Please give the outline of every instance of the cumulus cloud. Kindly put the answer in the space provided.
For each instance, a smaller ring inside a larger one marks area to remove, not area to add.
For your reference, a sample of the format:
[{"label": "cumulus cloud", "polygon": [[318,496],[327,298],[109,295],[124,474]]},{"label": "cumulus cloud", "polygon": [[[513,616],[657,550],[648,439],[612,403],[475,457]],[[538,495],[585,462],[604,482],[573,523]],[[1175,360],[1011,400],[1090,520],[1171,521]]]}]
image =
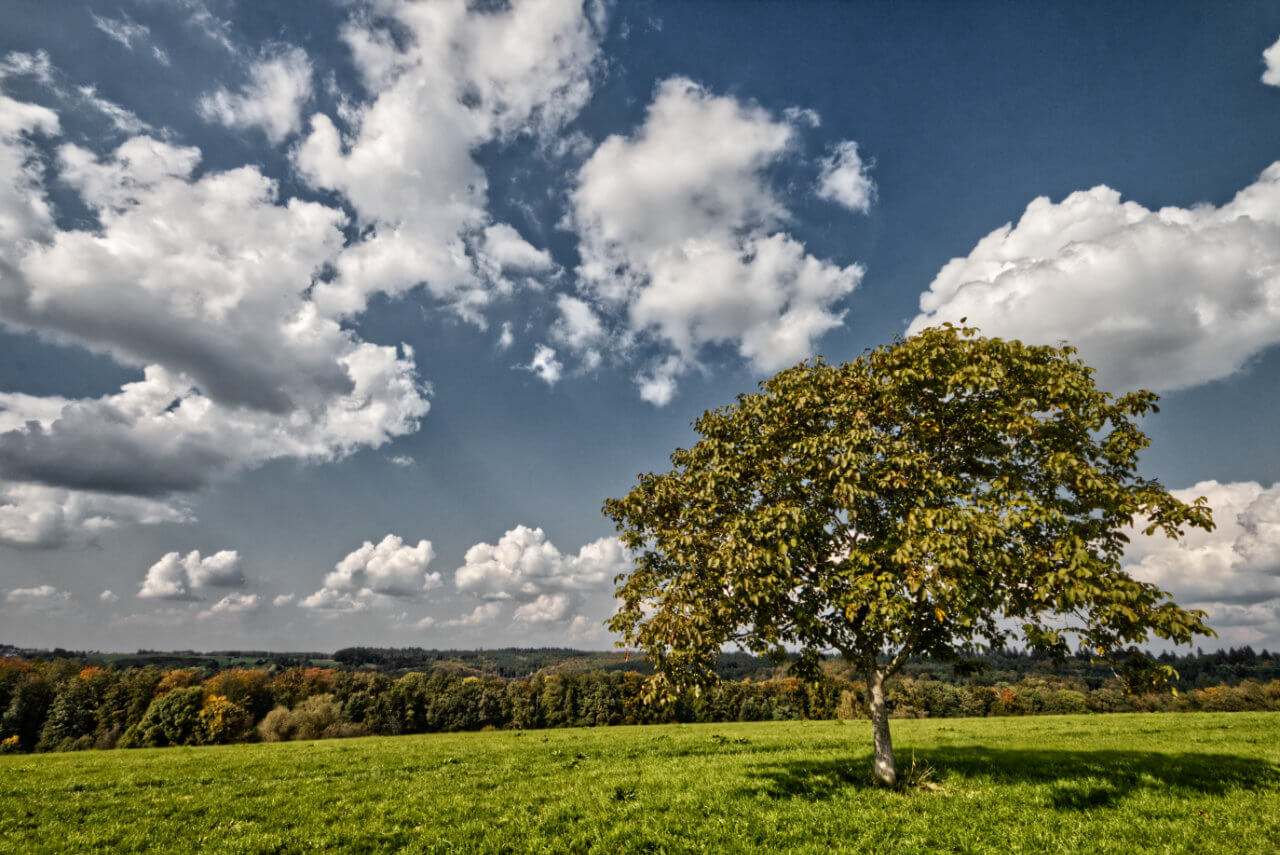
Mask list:
[{"label": "cumulus cloud", "polygon": [[46,584],[34,587],[11,589],[6,596],[6,602],[20,607],[35,610],[40,610],[54,608],[65,604],[70,601],[70,593]]},{"label": "cumulus cloud", "polygon": [[537,345],[534,355],[530,362],[524,367],[548,385],[554,385],[561,379],[563,365],[556,357],[556,350],[545,345]]},{"label": "cumulus cloud", "polygon": [[466,552],[464,565],[455,572],[455,584],[459,591],[476,594],[491,601],[512,599],[522,604],[515,610],[514,619],[529,623],[562,622],[576,606],[580,593],[601,590],[614,576],[630,567],[630,555],[616,538],[603,538],[583,546],[576,555],[564,554],[548,540],[542,529],[520,525],[505,533],[497,544],[477,543]]},{"label": "cumulus cloud", "polygon": [[1099,382],[1114,391],[1144,387],[1159,391],[1195,386],[1232,374],[1258,353],[1280,341],[1280,161],[1224,205],[1150,210],[1103,186],[1073,193],[1057,204],[1044,197],[1031,201],[1017,224],[1006,224],[983,238],[967,257],[953,259],[940,271],[920,300],[921,313],[909,325],[909,334],[932,324],[964,318],[987,334],[1047,344],[1065,340],[1078,347],[1084,360],[1098,369]]},{"label": "cumulus cloud", "polygon": [[541,594],[534,600],[516,608],[513,614],[513,620],[530,624],[549,624],[561,622],[567,615],[574,604],[567,594],[559,593],[557,594]]},{"label": "cumulus cloud", "polygon": [[461,617],[443,622],[445,626],[479,626],[490,623],[500,614],[502,607],[500,603],[494,602],[487,602],[476,606],[470,613]]},{"label": "cumulus cloud", "polygon": [[440,573],[426,571],[435,554],[432,543],[421,539],[416,546],[407,545],[398,535],[389,534],[378,544],[368,541],[342,559],[326,577],[322,588],[299,602],[303,608],[333,611],[362,611],[378,597],[415,598],[442,584]]},{"label": "cumulus cloud", "polygon": [[869,166],[859,156],[857,142],[843,141],[834,148],[831,154],[822,161],[816,192],[819,197],[832,201],[854,211],[864,213],[868,211],[874,199],[875,185],[869,174]]},{"label": "cumulus cloud", "polygon": [[276,595],[272,601],[272,606],[279,607],[292,603],[295,598],[295,594],[292,593]]},{"label": "cumulus cloud", "polygon": [[238,552],[233,550],[223,550],[204,558],[197,549],[184,556],[175,551],[166,554],[148,569],[138,594],[139,598],[175,600],[199,600],[199,591],[209,588],[237,587],[245,583]]},{"label": "cumulus cloud", "polygon": [[110,604],[116,602],[120,599],[118,595],[114,593],[111,589],[105,589],[99,596],[99,600],[104,603]]},{"label": "cumulus cloud", "polygon": [[281,457],[329,460],[413,431],[429,407],[409,348],[373,345],[317,310],[308,288],[342,249],[344,213],[316,203],[280,199],[276,184],[253,167],[197,173],[201,151],[138,135],[102,156],[70,143],[59,147],[54,164],[63,184],[78,194],[97,222],[60,230],[54,223],[33,135],[57,135],[60,124],[54,111],[0,96],[0,324],[63,344],[76,344],[140,370],[143,377],[114,393],[87,399],[40,398],[9,393],[0,395],[0,540],[46,547],[91,540],[94,532],[120,523],[170,521],[188,518],[174,495],[202,488],[214,479]]},{"label": "cumulus cloud", "polygon": [[34,135],[52,135],[59,132],[59,117],[51,110],[37,105],[16,101],[0,93],[0,270],[3,274],[2,282],[13,276],[11,265],[16,261],[17,249],[25,241],[36,239],[48,233],[53,225],[52,211],[43,193],[40,165],[30,138]]},{"label": "cumulus cloud", "polygon": [[504,223],[495,223],[485,229],[483,235],[483,246],[487,258],[504,271],[543,273],[551,271],[556,267],[548,251],[536,248],[525,240],[512,226]]},{"label": "cumulus cloud", "polygon": [[1263,56],[1265,67],[1261,80],[1265,85],[1280,86],[1280,38],[1277,41],[1264,51]]},{"label": "cumulus cloud", "polygon": [[94,543],[100,534],[126,523],[149,525],[170,522],[179,523],[191,520],[191,514],[180,505],[138,497],[0,481],[0,544],[19,547],[46,548],[58,546],[84,546]]},{"label": "cumulus cloud", "polygon": [[316,113],[294,159],[300,173],[315,186],[341,192],[356,210],[364,237],[338,257],[334,279],[317,284],[316,299],[323,312],[334,316],[358,313],[373,292],[400,293],[421,284],[464,317],[483,325],[483,310],[494,294],[511,288],[501,270],[549,271],[550,258],[527,243],[512,227],[492,222],[486,210],[488,179],[473,155],[479,146],[526,132],[549,136],[577,114],[588,98],[599,49],[601,14],[597,6],[576,0],[521,0],[502,7],[479,9],[461,0],[426,4],[389,0],[374,0],[369,16],[356,16],[342,32],[370,100],[347,110],[345,133],[329,115]]},{"label": "cumulus cloud", "polygon": [[601,622],[592,620],[583,615],[576,615],[570,624],[569,630],[570,637],[576,640],[584,641],[597,639],[601,634],[603,628]]},{"label": "cumulus cloud", "polygon": [[1128,569],[1135,577],[1172,591],[1180,601],[1249,605],[1280,596],[1280,483],[1267,488],[1255,482],[1222,483],[1209,480],[1172,493],[1185,502],[1204,495],[1213,511],[1216,528],[1211,532],[1194,529],[1177,542],[1161,537],[1146,537],[1134,532],[1126,557],[1131,563]]},{"label": "cumulus cloud", "polygon": [[206,609],[200,611],[197,615],[197,619],[207,619],[220,616],[238,615],[256,611],[260,606],[260,597],[256,594],[231,593],[225,596]]},{"label": "cumulus cloud", "polygon": [[[690,80],[675,77],[660,83],[643,125],[630,137],[615,135],[605,140],[581,168],[572,195],[572,221],[580,237],[579,295],[617,328],[616,341],[624,349],[636,340],[649,340],[668,353],[657,360],[668,367],[637,376],[647,401],[665,403],[674,391],[677,375],[695,364],[705,346],[732,345],[756,370],[768,373],[812,354],[817,338],[843,321],[837,305],[861,280],[860,265],[841,266],[809,256],[801,243],[780,229],[790,215],[769,181],[767,170],[792,151],[800,117],[782,118],[728,96],[716,96]],[[580,327],[562,302],[559,336],[567,342]],[[594,348],[583,339],[580,347],[586,352]]]},{"label": "cumulus cloud", "polygon": [[565,294],[557,295],[558,317],[551,328],[551,335],[554,340],[581,356],[584,366],[590,371],[602,362],[601,352],[609,343],[609,337],[601,318],[586,301]]},{"label": "cumulus cloud", "polygon": [[249,80],[241,91],[233,92],[225,88],[218,89],[201,99],[199,108],[203,118],[237,129],[260,127],[272,144],[278,144],[302,127],[302,109],[311,96],[312,66],[305,52],[297,47],[285,47],[274,55],[267,56],[249,66]]}]

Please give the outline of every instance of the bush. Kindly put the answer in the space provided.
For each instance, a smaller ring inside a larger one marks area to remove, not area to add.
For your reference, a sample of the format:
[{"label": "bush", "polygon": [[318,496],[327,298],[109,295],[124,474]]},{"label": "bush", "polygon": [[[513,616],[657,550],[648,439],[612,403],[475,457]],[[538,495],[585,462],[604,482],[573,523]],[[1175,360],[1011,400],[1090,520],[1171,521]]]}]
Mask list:
[{"label": "bush", "polygon": [[330,693],[306,698],[292,710],[277,705],[258,725],[259,736],[265,741],[311,740],[315,739],[367,735],[369,730],[361,724],[341,721],[342,706]]},{"label": "bush", "polygon": [[293,739],[296,731],[290,711],[287,707],[277,706],[268,713],[258,725],[258,732],[262,740],[268,742],[287,741]]}]

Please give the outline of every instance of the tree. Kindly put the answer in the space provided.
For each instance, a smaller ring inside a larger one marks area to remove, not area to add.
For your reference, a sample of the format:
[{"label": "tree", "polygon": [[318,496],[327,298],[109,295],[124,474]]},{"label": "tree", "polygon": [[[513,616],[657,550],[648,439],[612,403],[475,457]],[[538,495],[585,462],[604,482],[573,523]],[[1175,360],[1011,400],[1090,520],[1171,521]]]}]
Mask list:
[{"label": "tree", "polygon": [[886,785],[897,783],[883,683],[913,655],[964,663],[971,654],[1016,642],[1061,659],[1074,643],[1096,657],[1118,657],[1153,635],[1181,644],[1208,633],[1203,612],[1180,610],[1158,587],[1133,580],[1120,566],[1131,523],[1176,539],[1186,526],[1213,528],[1204,498],[1187,505],[1136,472],[1138,453],[1150,443],[1136,421],[1156,409],[1157,396],[1145,390],[1115,397],[1099,389],[1072,347],[1027,346],[944,324],[867,352],[850,363],[835,366],[816,359],[783,371],[728,406],[706,412],[693,424],[701,440],[671,454],[671,472],[643,474],[628,496],[605,501],[604,510],[638,558],[634,570],[618,577],[619,609],[609,624],[626,645],[643,647],[657,669],[650,692],[665,697],[682,687],[710,684],[716,657],[726,644],[792,662],[795,673],[815,675],[822,655],[836,651],[864,675],[873,727],[875,777]]},{"label": "tree", "polygon": [[204,731],[201,714],[207,692],[198,685],[172,689],[152,701],[141,721],[122,736],[121,743],[123,747],[161,747],[171,745],[188,745],[201,743]]}]

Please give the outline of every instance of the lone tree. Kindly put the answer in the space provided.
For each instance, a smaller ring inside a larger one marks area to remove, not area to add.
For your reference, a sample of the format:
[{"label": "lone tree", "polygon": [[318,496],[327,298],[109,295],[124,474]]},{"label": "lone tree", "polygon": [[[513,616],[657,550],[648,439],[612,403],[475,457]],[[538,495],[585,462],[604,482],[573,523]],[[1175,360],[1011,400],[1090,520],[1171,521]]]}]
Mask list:
[{"label": "lone tree", "polygon": [[631,493],[603,505],[637,558],[635,569],[618,577],[619,610],[608,624],[629,645],[643,648],[658,670],[650,689],[660,696],[714,682],[714,660],[727,643],[792,663],[793,671],[816,676],[821,656],[836,650],[865,677],[874,735],[874,773],[884,785],[897,783],[883,683],[912,655],[966,663],[971,655],[1016,641],[1060,659],[1078,648],[1123,666],[1129,676],[1162,676],[1134,647],[1152,635],[1181,644],[1210,633],[1203,612],[1182,610],[1158,587],[1134,580],[1120,568],[1130,524],[1177,539],[1187,525],[1211,530],[1212,514],[1203,497],[1188,505],[1136,472],[1138,453],[1150,443],[1135,421],[1156,408],[1157,396],[1145,390],[1117,397],[1100,390],[1072,347],[1028,346],[945,324],[870,351],[838,367],[816,359],[783,371],[729,406],[707,412],[693,424],[703,439],[672,454],[672,472],[642,475]]}]

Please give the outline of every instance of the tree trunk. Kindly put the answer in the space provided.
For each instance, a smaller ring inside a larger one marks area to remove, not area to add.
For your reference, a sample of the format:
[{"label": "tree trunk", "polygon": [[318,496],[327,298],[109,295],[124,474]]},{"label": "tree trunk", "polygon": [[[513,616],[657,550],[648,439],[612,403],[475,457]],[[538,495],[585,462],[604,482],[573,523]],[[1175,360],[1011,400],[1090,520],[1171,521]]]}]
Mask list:
[{"label": "tree trunk", "polygon": [[874,755],[874,776],[877,783],[892,787],[896,785],[897,779],[889,722],[889,711],[884,697],[883,686],[885,675],[878,671],[868,676],[868,689],[870,697],[870,714],[873,727]]}]

